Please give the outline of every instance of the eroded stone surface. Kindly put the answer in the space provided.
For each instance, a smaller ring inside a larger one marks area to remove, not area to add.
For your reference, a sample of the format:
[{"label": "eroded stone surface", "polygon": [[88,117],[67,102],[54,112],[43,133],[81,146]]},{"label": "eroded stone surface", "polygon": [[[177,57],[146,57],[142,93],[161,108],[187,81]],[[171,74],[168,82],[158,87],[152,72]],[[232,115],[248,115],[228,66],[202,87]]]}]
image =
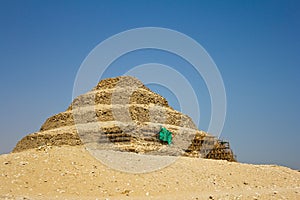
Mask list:
[{"label": "eroded stone surface", "polygon": [[[125,76],[123,77],[109,78],[101,81],[88,93],[78,96],[71,104],[66,111],[57,114],[47,119],[41,127],[40,132],[30,134],[20,140],[13,151],[17,152],[28,149],[35,148],[42,146],[55,146],[66,145],[75,146],[84,144],[97,149],[109,149],[139,153],[145,153],[165,155],[182,155],[196,157],[206,157],[211,149],[218,148],[213,154],[219,154],[219,156],[210,155],[211,158],[220,159],[234,160],[232,152],[225,149],[217,139],[202,131],[198,130],[190,117],[176,110],[169,106],[167,100],[161,96],[153,92],[134,77]],[[169,146],[159,141],[157,134],[162,126],[168,128],[173,134],[173,143]]]}]

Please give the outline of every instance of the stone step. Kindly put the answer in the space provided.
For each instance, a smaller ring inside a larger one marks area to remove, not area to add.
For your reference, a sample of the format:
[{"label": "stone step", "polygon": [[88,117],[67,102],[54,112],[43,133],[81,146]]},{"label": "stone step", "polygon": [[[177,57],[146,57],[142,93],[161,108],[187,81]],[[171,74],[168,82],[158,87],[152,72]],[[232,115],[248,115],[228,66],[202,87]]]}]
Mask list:
[{"label": "stone step", "polygon": [[[70,111],[66,111],[55,115],[47,119],[45,123],[42,126],[40,130],[41,131],[49,130],[65,126],[70,126],[75,124],[83,124],[97,122],[116,121],[125,122],[129,122],[136,121],[142,123],[148,122],[166,124],[182,127],[196,129],[196,128],[192,121],[189,117],[169,108],[161,107],[157,106],[153,107],[142,104],[135,104],[131,105],[113,105],[115,106],[107,105],[101,105],[86,107],[79,110]],[[164,117],[157,117],[159,116],[166,116]]]}]

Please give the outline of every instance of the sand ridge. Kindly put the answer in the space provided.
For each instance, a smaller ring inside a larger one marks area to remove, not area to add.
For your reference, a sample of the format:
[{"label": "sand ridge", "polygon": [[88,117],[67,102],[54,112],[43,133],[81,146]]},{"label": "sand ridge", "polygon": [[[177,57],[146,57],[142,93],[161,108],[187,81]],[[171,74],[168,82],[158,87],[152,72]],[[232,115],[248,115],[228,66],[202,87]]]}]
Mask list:
[{"label": "sand ridge", "polygon": [[199,159],[184,157],[179,157],[174,163],[167,167],[154,172],[137,174],[120,172],[104,165],[88,153],[83,146],[56,146],[50,147],[45,146],[38,149],[32,149],[16,153],[6,154],[0,156],[0,199],[20,199],[24,197],[28,199],[300,199],[300,172],[284,167],[272,165],[260,165],[244,164],[219,160]]}]

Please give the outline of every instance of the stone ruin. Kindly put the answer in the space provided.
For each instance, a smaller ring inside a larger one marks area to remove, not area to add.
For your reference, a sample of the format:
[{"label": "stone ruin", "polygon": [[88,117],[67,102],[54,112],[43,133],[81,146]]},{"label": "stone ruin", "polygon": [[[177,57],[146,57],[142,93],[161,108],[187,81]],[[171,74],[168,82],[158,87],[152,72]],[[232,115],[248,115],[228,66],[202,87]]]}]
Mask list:
[{"label": "stone ruin", "polygon": [[[134,77],[122,76],[123,77],[110,78],[102,80],[90,91],[75,98],[66,111],[57,114],[47,119],[38,132],[30,134],[26,136],[18,142],[13,152],[18,152],[34,148],[40,148],[46,146],[50,146],[71,145],[69,146],[83,145],[87,148],[92,149],[110,150],[132,152],[143,154],[159,155],[182,156],[197,157],[237,161],[230,147],[228,142],[222,141],[204,131],[198,130],[190,117],[176,110],[169,106],[167,100],[161,96],[153,92]],[[173,138],[172,144],[168,145],[158,139],[158,133],[162,125],[172,132]]]}]

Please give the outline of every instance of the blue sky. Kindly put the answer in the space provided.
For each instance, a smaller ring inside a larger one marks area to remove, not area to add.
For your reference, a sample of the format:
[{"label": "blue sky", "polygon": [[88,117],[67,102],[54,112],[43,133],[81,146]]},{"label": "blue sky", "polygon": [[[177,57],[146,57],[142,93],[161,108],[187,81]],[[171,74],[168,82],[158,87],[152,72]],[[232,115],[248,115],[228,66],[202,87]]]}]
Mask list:
[{"label": "blue sky", "polygon": [[[0,68],[1,110],[0,153],[10,152],[19,139],[27,134],[38,130],[46,118],[67,108],[72,99],[73,84],[80,65],[91,50],[102,41],[115,34],[129,29],[148,26],[169,28],[186,34],[202,45],[214,60],[223,78],[227,96],[227,115],[222,137],[229,140],[240,162],[255,163],[277,164],[300,169],[299,149],[300,133],[299,115],[300,111],[299,99],[300,71],[300,1],[155,1],[8,1],[0,0]],[[200,77],[197,83],[188,64],[179,58],[166,52],[146,50],[125,55],[111,65],[105,76],[113,76],[122,75],[126,70],[135,65],[151,62],[163,63],[178,69],[189,79],[194,80],[198,98],[201,99],[201,120],[199,124],[200,129],[206,129],[210,115],[210,104],[207,91]],[[155,86],[150,87],[165,96],[175,108],[179,109],[177,101],[168,90]]]}]

